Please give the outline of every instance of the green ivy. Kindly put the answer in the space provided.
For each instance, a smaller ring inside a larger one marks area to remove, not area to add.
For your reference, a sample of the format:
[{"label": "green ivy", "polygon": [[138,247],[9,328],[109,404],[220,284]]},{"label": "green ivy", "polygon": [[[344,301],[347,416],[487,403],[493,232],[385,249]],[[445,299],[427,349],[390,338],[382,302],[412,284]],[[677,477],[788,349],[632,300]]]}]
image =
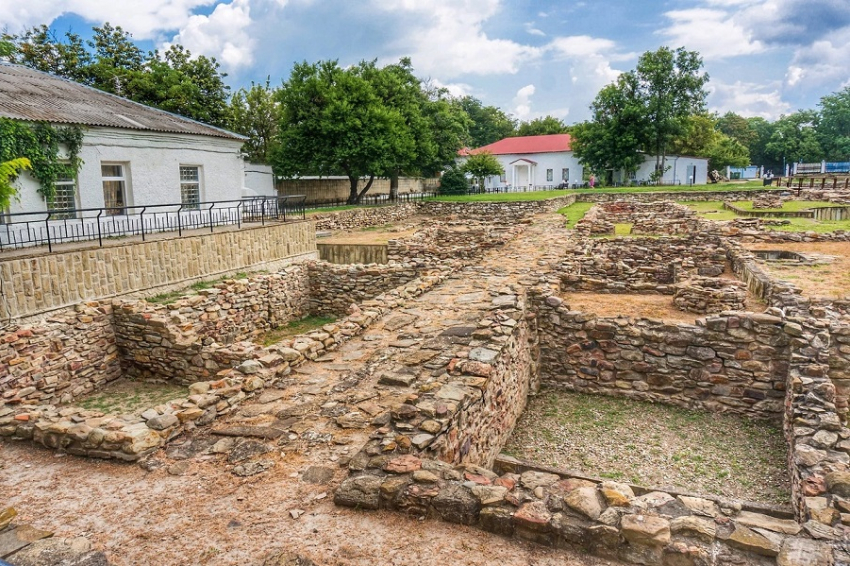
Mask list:
[{"label": "green ivy", "polygon": [[[45,122],[26,122],[0,117],[0,163],[22,157],[28,158],[31,164],[30,174],[38,180],[40,186],[38,191],[48,203],[52,203],[55,196],[55,182],[62,177],[75,177],[82,163],[79,157],[83,139],[83,129],[78,125],[62,126],[53,126]],[[61,146],[68,150],[66,155],[60,155]]]}]

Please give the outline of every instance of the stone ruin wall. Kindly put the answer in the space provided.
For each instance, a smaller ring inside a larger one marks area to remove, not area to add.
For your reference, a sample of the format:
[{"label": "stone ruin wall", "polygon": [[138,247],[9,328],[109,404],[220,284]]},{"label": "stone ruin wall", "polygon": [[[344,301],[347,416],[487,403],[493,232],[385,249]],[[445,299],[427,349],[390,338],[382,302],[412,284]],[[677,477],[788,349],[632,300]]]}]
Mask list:
[{"label": "stone ruin wall", "polygon": [[748,313],[710,317],[694,325],[664,323],[647,319],[611,318],[570,310],[568,305],[558,297],[542,291],[532,297],[540,328],[541,378],[543,383],[585,393],[595,393],[673,404],[692,409],[737,413],[752,417],[779,420],[782,414],[787,370],[787,344],[784,336],[776,326],[781,320],[777,317]]},{"label": "stone ruin wall", "polygon": [[309,214],[308,219],[314,221],[316,230],[353,230],[378,225],[391,223],[405,220],[417,214],[420,206],[416,203],[405,203],[390,206],[370,207],[325,213]]},{"label": "stone ruin wall", "polygon": [[779,193],[786,192],[788,189],[758,189],[754,190],[728,191],[684,191],[666,192],[662,190],[655,192],[629,193],[580,193],[576,195],[576,202],[585,202],[602,203],[616,201],[651,203],[661,201],[696,202],[719,201],[728,200],[733,201],[750,200],[761,194]]},{"label": "stone ruin wall", "polygon": [[88,393],[121,376],[121,369],[112,321],[112,306],[107,303],[91,302],[55,313],[48,319],[30,323],[26,322],[5,327],[0,332],[0,415],[9,410],[5,407],[23,402],[46,403],[67,402]]},{"label": "stone ruin wall", "polygon": [[586,239],[580,241],[573,254],[567,257],[557,268],[563,291],[584,291],[600,293],[621,293],[625,292],[671,294],[675,291],[674,284],[691,274],[705,276],[717,276],[725,270],[726,252],[719,239],[714,237],[694,238],[660,237],[651,239],[618,238],[610,239]]},{"label": "stone ruin wall", "polygon": [[670,235],[698,233],[702,231],[704,222],[691,209],[686,206],[666,201],[645,203],[620,200],[600,203],[591,208],[582,219],[577,222],[575,228],[576,233],[583,236],[600,235],[614,235],[615,224],[632,224],[631,233],[637,235]]},{"label": "stone ruin wall", "polygon": [[699,314],[712,314],[727,311],[740,311],[747,310],[747,289],[745,284],[733,280],[703,277],[696,276],[676,284],[673,299],[673,303],[679,310]]}]

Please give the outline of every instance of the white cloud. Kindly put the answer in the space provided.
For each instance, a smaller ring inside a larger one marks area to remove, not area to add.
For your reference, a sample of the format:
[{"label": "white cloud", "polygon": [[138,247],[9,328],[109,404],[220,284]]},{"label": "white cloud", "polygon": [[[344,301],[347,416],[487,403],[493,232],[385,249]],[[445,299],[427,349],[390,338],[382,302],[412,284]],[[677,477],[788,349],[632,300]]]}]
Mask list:
[{"label": "white cloud", "polygon": [[[706,61],[764,52],[765,47],[764,43],[753,39],[752,31],[740,23],[740,19],[725,11],[700,8],[669,11],[663,14],[672,21],[671,25],[656,33],[666,37],[671,46],[683,46],[690,50],[698,51]],[[721,3],[725,6],[744,4],[733,0],[714,0],[714,3]]]},{"label": "white cloud", "polygon": [[533,35],[546,37],[546,33],[539,29],[535,27],[533,22],[526,22],[525,25],[525,29],[528,34]]},{"label": "white cloud", "polygon": [[37,25],[51,22],[58,17],[67,13],[75,13],[87,20],[99,23],[107,21],[128,31],[138,39],[158,39],[162,31],[178,29],[187,24],[193,12],[197,8],[214,4],[216,0],[131,0],[118,3],[99,0],[32,0],[24,2],[20,0],[0,0],[0,28],[5,27],[12,33]]},{"label": "white cloud", "polygon": [[758,116],[772,120],[777,118],[782,114],[787,114],[792,110],[791,105],[782,100],[779,84],[765,85],[738,81],[730,84],[717,81],[712,81],[709,85],[709,105],[711,110],[721,113],[731,111],[743,116]]},{"label": "white cloud", "polygon": [[181,44],[195,54],[214,56],[221,61],[226,70],[232,70],[251,65],[253,61],[253,50],[255,43],[248,30],[251,24],[249,0],[233,0],[228,4],[219,4],[210,15],[192,15],[171,42]]},{"label": "white cloud", "polygon": [[434,0],[426,4],[416,0],[373,0],[376,8],[418,16],[419,26],[411,28],[403,39],[397,41],[392,47],[398,54],[411,56],[419,69],[428,74],[438,74],[446,79],[466,74],[476,74],[483,75],[516,73],[523,63],[539,58],[541,50],[535,47],[521,44],[511,40],[490,38],[482,29],[484,23],[499,11],[499,0]]},{"label": "white cloud", "polygon": [[811,88],[809,87],[821,88],[832,83],[844,81],[842,85],[847,84],[847,62],[850,58],[850,26],[827,35],[809,45],[797,49],[786,74],[786,84],[790,87]]},{"label": "white cloud", "polygon": [[532,116],[531,107],[531,98],[534,94],[536,89],[532,83],[519,89],[513,100],[514,104],[514,115],[520,120],[527,120]]},{"label": "white cloud", "polygon": [[568,70],[571,82],[582,87],[585,91],[595,93],[603,86],[612,82],[623,72],[610,66],[612,62],[621,62],[635,58],[636,54],[620,52],[616,43],[611,40],[584,35],[555,38],[545,49],[554,54],[555,61],[568,61]]},{"label": "white cloud", "polygon": [[437,79],[432,78],[428,80],[434,87],[446,89],[452,97],[461,97],[472,94],[473,90],[472,86],[465,83],[444,83]]}]

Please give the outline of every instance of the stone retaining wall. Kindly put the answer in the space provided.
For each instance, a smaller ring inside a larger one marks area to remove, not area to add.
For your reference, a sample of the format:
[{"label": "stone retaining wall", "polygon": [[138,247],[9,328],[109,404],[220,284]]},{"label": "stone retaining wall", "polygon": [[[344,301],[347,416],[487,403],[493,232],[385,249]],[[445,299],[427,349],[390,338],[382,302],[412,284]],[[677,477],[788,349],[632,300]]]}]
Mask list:
[{"label": "stone retaining wall", "polygon": [[725,271],[726,251],[718,237],[695,237],[687,238],[661,237],[643,239],[625,238],[581,240],[573,254],[569,256],[558,266],[556,273],[560,278],[562,291],[623,292],[674,294],[673,284],[691,275],[716,276]]},{"label": "stone retaining wall", "polygon": [[695,277],[677,284],[674,294],[673,303],[679,310],[701,314],[719,313],[725,311],[738,311],[747,310],[747,292],[746,285],[738,281],[722,278]]},{"label": "stone retaining wall", "polygon": [[505,245],[522,231],[522,225],[501,225],[473,220],[432,221],[409,238],[390,240],[388,244],[388,258],[389,262],[410,263],[420,268],[443,264],[450,264],[458,267],[482,255],[491,249]]},{"label": "stone retaining wall", "polygon": [[317,243],[317,248],[320,259],[330,263],[347,265],[350,264],[387,264],[387,244],[370,245],[360,244],[339,244]]},{"label": "stone retaining wall", "polygon": [[589,202],[600,203],[620,200],[634,202],[679,201],[677,202],[694,201],[702,202],[709,201],[721,201],[728,200],[732,201],[749,200],[760,194],[765,194],[787,192],[787,189],[756,189],[754,190],[728,191],[688,191],[684,190],[635,193],[580,193],[576,195],[577,202]]},{"label": "stone retaining wall", "polygon": [[323,262],[312,262],[308,265],[309,275],[309,311],[313,316],[331,315],[338,316],[346,314],[353,303],[361,303],[391,289],[407,283],[417,278],[420,274],[413,265],[405,263],[382,265],[336,265]]},{"label": "stone retaining wall", "polygon": [[542,382],[576,391],[612,395],[721,412],[732,412],[760,418],[780,419],[788,367],[787,340],[779,326],[781,318],[750,313],[717,316],[698,321],[698,325],[670,324],[644,319],[598,317],[592,314],[573,311],[559,298],[542,289],[533,291],[531,299],[538,318]]},{"label": "stone retaining wall", "polygon": [[46,320],[5,327],[0,332],[0,415],[5,410],[4,405],[15,405],[22,402],[54,403],[67,402],[86,394],[120,376],[121,371],[111,317],[111,305],[91,302],[61,312]]},{"label": "stone retaining wall", "polygon": [[0,319],[29,316],[85,302],[167,287],[184,286],[193,281],[233,272],[278,268],[298,258],[315,258],[315,231],[311,222],[294,222],[234,230],[223,229],[219,232],[179,238],[154,239],[147,242],[116,243],[102,247],[50,253],[40,252],[24,255],[0,256],[0,277],[4,282],[8,309],[0,300]]},{"label": "stone retaining wall", "polygon": [[491,221],[495,219],[504,224],[510,224],[536,214],[554,212],[561,208],[568,206],[576,202],[576,195],[570,194],[542,200],[527,201],[489,202],[484,201],[456,202],[427,201],[419,205],[421,213],[438,218],[447,218],[451,217]]},{"label": "stone retaining wall", "polygon": [[614,235],[614,224],[632,224],[631,233],[643,235],[660,235],[693,234],[701,231],[703,222],[691,208],[668,201],[644,203],[620,200],[616,201],[600,203],[591,208],[575,226],[576,233],[586,236],[595,235]]},{"label": "stone retaining wall", "polygon": [[317,230],[352,230],[401,221],[416,215],[422,203],[406,203],[402,204],[361,208],[325,213],[308,214],[308,220],[313,221]]}]

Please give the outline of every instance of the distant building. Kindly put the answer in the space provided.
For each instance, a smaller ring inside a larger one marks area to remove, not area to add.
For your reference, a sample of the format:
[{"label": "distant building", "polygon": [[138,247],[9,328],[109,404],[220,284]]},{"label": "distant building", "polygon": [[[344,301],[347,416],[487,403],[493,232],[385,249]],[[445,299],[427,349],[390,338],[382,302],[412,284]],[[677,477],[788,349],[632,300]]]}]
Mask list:
[{"label": "distant building", "polygon": [[[665,167],[670,167],[665,171],[660,183],[664,185],[707,185],[708,165],[708,158],[689,156],[667,155],[665,159]],[[649,182],[656,165],[656,155],[646,155],[643,163],[629,179],[622,171],[614,172],[613,181],[622,184]]]},{"label": "distant building", "polygon": [[489,177],[485,180],[485,188],[510,188],[518,190],[526,189],[530,190],[556,187],[560,185],[579,186],[583,181],[583,167],[571,151],[571,138],[569,134],[555,134],[549,135],[510,137],[488,145],[463,152],[460,156],[486,152],[495,156],[505,171],[505,175]]},{"label": "distant building", "polygon": [[[56,198],[48,204],[38,191],[39,183],[28,173],[23,173],[15,183],[20,189],[18,202],[13,202],[9,212],[13,213],[88,208],[104,208],[109,215],[120,215],[128,213],[124,207],[179,203],[190,209],[199,202],[242,199],[245,185],[244,165],[240,150],[246,137],[141,104],[42,72],[16,65],[0,63],[0,117],[29,122],[46,122],[55,126],[78,125],[83,128],[82,165],[76,177],[56,180]],[[261,186],[250,187],[258,194],[274,194],[270,178]],[[250,174],[253,185],[257,176]]]}]

